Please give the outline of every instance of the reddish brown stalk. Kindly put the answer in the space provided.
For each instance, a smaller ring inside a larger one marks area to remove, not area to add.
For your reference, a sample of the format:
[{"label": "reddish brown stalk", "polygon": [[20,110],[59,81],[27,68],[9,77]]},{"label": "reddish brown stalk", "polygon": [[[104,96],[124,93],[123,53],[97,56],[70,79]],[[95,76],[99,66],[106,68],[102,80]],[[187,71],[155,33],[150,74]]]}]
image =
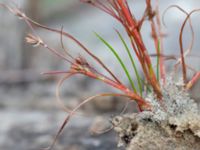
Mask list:
[{"label": "reddish brown stalk", "polygon": [[[60,80],[59,80],[56,91],[57,100],[64,110],[69,113],[65,119],[63,123],[55,137],[51,145],[48,149],[52,149],[56,141],[66,125],[79,108],[83,105],[98,97],[111,96],[119,96],[128,98],[132,101],[135,101],[138,105],[141,111],[146,110],[151,110],[151,106],[143,97],[139,95],[135,92],[131,90],[126,86],[105,66],[103,62],[88,49],[84,45],[71,35],[63,31],[63,27],[59,30],[50,28],[46,26],[40,24],[27,17],[27,16],[18,9],[9,7],[5,5],[1,4],[0,5],[6,8],[17,16],[25,21],[34,32],[32,26],[40,27],[49,31],[60,34],[60,39],[62,47],[64,52],[60,53],[60,52],[50,47],[39,37],[35,35],[30,34],[26,37],[26,41],[34,46],[42,46],[46,48],[53,53],[59,57],[67,61],[71,66],[69,71],[52,71],[48,73],[43,73],[51,75],[60,74],[65,74],[66,76]],[[142,18],[138,21],[131,12],[127,2],[127,0],[108,0],[108,6],[99,0],[94,1],[90,0],[82,0],[104,11],[112,16],[122,23],[129,37],[134,51],[138,59],[141,64],[146,80],[152,87],[159,100],[163,99],[162,98],[162,94],[159,82],[156,78],[155,73],[153,69],[151,59],[142,37],[140,29],[142,25],[146,18],[150,21],[153,38],[157,53],[155,56],[159,57],[160,63],[160,73],[163,79],[165,79],[165,73],[163,61],[164,55],[158,46],[162,39],[161,27],[160,22],[158,6],[156,7],[156,11],[153,10],[151,4],[151,0],[146,0],[146,10]],[[93,79],[99,80],[104,83],[120,91],[123,94],[113,93],[106,93],[100,94],[90,97],[79,104],[72,110],[68,109],[61,100],[59,93],[59,89],[65,80],[77,74],[80,74]],[[63,36],[67,37],[73,41],[79,46],[111,75],[111,77],[107,77],[107,76],[97,71],[92,65],[88,63],[86,59],[80,56],[78,57],[73,57],[64,46],[63,40]],[[200,11],[200,9],[197,9],[188,14],[181,28],[179,40],[180,46],[183,75],[184,82],[186,83],[187,72],[186,71],[186,67],[190,67],[185,64],[184,56],[188,53],[184,53],[182,41],[182,36],[184,29],[185,25],[192,14],[197,11]],[[190,89],[194,84],[200,77],[200,71],[194,75],[191,81],[187,82],[186,89]],[[193,34],[193,29],[190,21],[191,30]],[[154,16],[156,16],[156,20],[154,20]],[[163,106],[162,102],[159,103]],[[193,38],[192,40],[192,46],[193,44]]]},{"label": "reddish brown stalk", "polygon": [[[144,99],[135,93],[128,89],[125,85],[121,84],[118,83],[108,78],[108,77],[106,78],[100,74],[92,68],[86,60],[80,57],[78,57],[72,65],[70,71],[68,71],[66,77],[60,80],[60,81],[58,84],[56,92],[58,103],[61,104],[62,107],[65,111],[70,112],[72,112],[67,108],[66,108],[60,99],[59,93],[59,89],[62,84],[64,80],[76,74],[82,74],[89,77],[94,79],[99,80],[119,90],[125,94],[123,95],[127,95],[131,100],[135,100],[138,104],[138,105],[142,112],[142,110],[150,109],[148,108],[150,107],[149,105]],[[53,71],[55,72],[50,72],[50,74],[59,74],[64,72],[57,72]]]},{"label": "reddish brown stalk", "polygon": [[43,47],[48,49],[50,51],[55,55],[64,60],[70,63],[70,64],[72,63],[71,60],[69,60],[66,56],[65,58],[64,54],[60,53],[56,50],[52,48],[49,47],[40,37],[32,35],[33,34],[28,34],[25,39],[27,43],[28,43],[35,47],[39,46],[43,46]]},{"label": "reddish brown stalk", "polygon": [[[81,43],[71,35],[65,32],[62,32],[63,35],[68,37],[74,41],[84,50],[85,50],[85,52],[89,54],[93,59],[94,57],[94,60],[98,62],[110,75],[119,83],[121,83],[117,77],[111,72],[101,60],[92,53]],[[33,20],[30,20],[32,24],[33,23],[35,25],[48,30],[58,33],[60,33],[60,31],[55,29],[52,29],[46,26],[44,26],[34,22],[31,21]]]},{"label": "reddish brown stalk", "polygon": [[[82,102],[77,105],[66,117],[55,137],[51,145],[47,148],[45,149],[47,150],[51,150],[55,144],[58,138],[61,134],[67,124],[71,118],[76,112],[77,110],[85,104],[93,100],[98,97],[113,96],[124,97],[132,99],[131,95],[129,95],[131,96],[122,94],[114,93],[102,93],[104,94],[100,94],[92,96],[88,98]],[[146,108],[150,109],[150,107],[147,103]]]},{"label": "reddish brown stalk", "polygon": [[46,71],[48,72],[43,72],[40,74],[45,75],[50,75],[63,74],[67,74],[71,72],[65,71]]},{"label": "reddish brown stalk", "polygon": [[[140,51],[138,51],[137,46],[134,41],[134,39],[130,33],[129,34],[129,29],[125,26],[127,26],[127,22],[125,18],[124,18],[120,8],[117,3],[118,2],[114,1],[111,0],[110,2],[112,6],[116,11],[117,12],[120,19],[119,22],[121,22],[123,26],[124,26],[126,30],[128,35],[129,35],[132,47],[137,57],[141,64],[142,64],[143,59],[142,61],[141,56],[142,58],[141,54],[142,55]],[[139,29],[142,23],[142,20],[140,20],[140,24],[138,24],[137,28]],[[131,13],[129,8],[128,7],[128,11]],[[132,17],[134,17],[133,15]],[[127,3],[126,4],[127,6]]]},{"label": "reddish brown stalk", "polygon": [[148,54],[152,57],[159,57],[164,59],[165,60],[177,60],[177,57],[174,55],[167,55],[159,53],[161,54],[157,55],[159,54]]},{"label": "reddish brown stalk", "polygon": [[[68,72],[75,73],[83,74],[85,75],[92,78],[101,80],[106,83],[120,90],[128,95],[131,95],[132,98],[139,101],[142,100],[144,104],[145,103],[143,99],[135,93],[131,92],[130,91],[127,87],[122,84],[118,79],[104,64],[100,59],[93,54],[81,43],[71,35],[65,32],[63,32],[63,29],[59,30],[53,29],[46,26],[40,24],[34,21],[29,18],[17,8],[11,8],[5,5],[1,5],[8,9],[17,16],[25,21],[32,27],[31,25],[34,25],[53,32],[61,34],[61,43],[64,50],[64,46],[62,40],[62,35],[63,35],[69,38],[75,42],[87,53],[105,69],[115,80],[115,81],[99,73],[94,69],[85,61],[83,61],[83,58],[80,62],[76,57],[76,59],[70,56],[69,57],[74,61],[72,61],[67,58],[62,54],[55,50],[47,46],[41,39],[36,36],[30,35],[26,38],[28,42],[34,45],[40,45],[48,49],[61,58],[64,59],[69,62],[72,66],[70,71]],[[147,79],[152,86],[154,90],[158,97],[159,98],[163,97],[162,96],[159,85],[156,79],[152,66],[151,61],[146,49],[139,31],[138,30],[137,26],[138,24],[136,20],[131,13],[126,0],[120,0],[116,1],[110,1],[111,6],[114,6],[115,11],[118,12],[119,18],[121,18],[120,20],[125,27],[130,37],[133,44],[134,45],[135,45],[134,49],[140,61],[145,75]],[[100,6],[107,10],[110,10],[110,12],[115,13],[111,8],[105,6],[104,4],[97,1],[99,6]]]},{"label": "reddish brown stalk", "polygon": [[96,1],[90,0],[81,0],[81,2],[86,3],[92,5],[92,6],[97,8],[105,12],[115,18],[120,21],[121,19],[117,16],[112,8],[113,7],[106,6],[106,4],[110,4],[108,3],[105,4],[105,2],[101,2],[101,0],[94,0]]},{"label": "reddish brown stalk", "polygon": [[75,72],[79,74],[82,74],[91,78],[99,80],[117,89],[121,91],[125,94],[130,97],[137,102],[140,107],[145,107],[143,106],[147,105],[147,101],[146,103],[145,100],[136,93],[135,93],[128,89],[125,85],[121,84],[118,83],[108,78],[108,77],[106,78],[97,72],[95,71],[94,73],[93,69],[87,61],[81,58],[78,58],[75,64],[77,65],[72,65],[71,70],[71,72]]},{"label": "reddish brown stalk", "polygon": [[63,25],[61,28],[60,41],[62,48],[68,57],[69,56],[73,61],[74,58],[65,47],[63,41]]},{"label": "reddish brown stalk", "polygon": [[[40,24],[34,21],[28,17],[22,12],[19,9],[15,8],[8,7],[7,5],[1,4],[0,5],[6,8],[12,13],[19,17],[21,19],[22,19],[32,28],[31,24],[32,25],[34,25],[41,28],[57,33],[67,37],[72,40],[78,45],[90,56],[104,68],[114,79],[114,80],[120,84],[121,84],[120,80],[111,72],[109,68],[107,68],[105,64],[96,56],[92,53],[91,53],[89,49],[87,49],[84,45],[71,35],[68,33],[55,29],[50,28],[46,26]],[[63,55],[62,57],[64,57]]]},{"label": "reddish brown stalk", "polygon": [[[158,28],[159,44],[159,48],[160,48],[159,52],[160,54],[163,53],[163,40],[164,34],[162,32],[160,17],[159,4],[159,0],[157,0],[156,3],[156,20]],[[165,68],[164,61],[163,57],[161,57],[159,58],[160,74],[161,78],[165,84],[166,76],[166,72]]]},{"label": "reddish brown stalk", "polygon": [[[185,60],[184,55],[184,51],[182,41],[182,37],[184,26],[183,27],[182,25],[179,37],[179,38],[180,51],[181,55],[182,68],[183,80],[186,85],[187,79],[187,74]],[[186,23],[184,21],[183,25]]]},{"label": "reddish brown stalk", "polygon": [[[161,53],[159,57],[162,57],[167,60],[173,59],[174,60],[178,60],[178,57],[180,57],[180,55],[169,55],[163,54]],[[189,54],[188,57],[200,58],[200,56],[196,55],[197,54],[193,55]],[[152,57],[156,57],[159,55],[157,54],[148,54]]]},{"label": "reddish brown stalk", "polygon": [[192,78],[186,85],[186,89],[188,90],[192,88],[192,87],[197,81],[198,80],[200,79],[200,72],[197,72]]},{"label": "reddish brown stalk", "polygon": [[127,21],[127,23],[125,27],[131,37],[133,37],[133,39],[131,38],[132,41],[134,38],[134,42],[137,46],[138,50],[137,52],[141,54],[137,56],[141,57],[139,59],[141,63],[143,70],[144,73],[146,78],[153,88],[155,93],[156,93],[158,98],[161,99],[162,95],[159,84],[156,78],[155,74],[153,70],[151,61],[145,46],[142,39],[140,32],[138,30],[137,26],[138,24],[135,18],[133,17],[132,16],[128,7],[126,4],[127,4],[126,0],[117,0],[116,4],[120,7],[121,13],[118,15],[122,14],[123,15],[122,18]]},{"label": "reddish brown stalk", "polygon": [[59,81],[56,88],[56,99],[61,108],[65,111],[69,113],[71,112],[71,110],[65,106],[65,105],[61,99],[60,98],[60,88],[64,81],[76,74],[77,73],[67,73],[69,74],[65,74],[65,76],[59,80]]},{"label": "reddish brown stalk", "polygon": [[[176,5],[172,5],[170,6],[164,11],[162,21],[163,19],[163,23],[165,26],[164,17],[164,16],[169,9],[173,8],[177,8],[177,9],[185,14],[186,14],[186,18],[183,23],[180,30],[179,39],[179,43],[181,51],[181,58],[179,59],[178,60],[176,64],[175,65],[175,71],[176,71],[179,64],[180,64],[181,62],[182,66],[183,77],[185,84],[187,79],[187,72],[186,68],[188,67],[185,63],[185,62],[184,58],[191,52],[194,42],[194,32],[192,24],[190,17],[190,14],[185,11],[185,10],[180,7]],[[192,39],[188,48],[187,51],[183,52],[182,37],[184,28],[187,22],[187,20],[189,20],[190,30],[192,35]]]},{"label": "reddish brown stalk", "polygon": [[[137,101],[140,108],[146,108],[143,106],[147,105],[143,98],[139,96],[131,91],[124,85],[121,82],[120,84],[117,82],[103,75],[93,68],[84,58],[80,56],[72,61],[69,60],[55,50],[51,48],[46,44],[44,43],[42,39],[29,34],[27,38],[26,37],[27,42],[31,43],[33,45],[37,44],[39,47],[39,45],[43,46],[48,49],[55,54],[60,57],[68,61],[71,65],[71,69],[67,72],[66,73],[68,74],[67,77],[68,78],[75,74],[82,74],[91,78],[103,81],[105,83],[121,91],[127,95],[128,96],[129,96],[136,101]],[[57,72],[54,71],[47,74],[56,74],[65,73],[59,71]],[[59,97],[58,91],[57,89],[56,95]],[[69,110],[65,108],[64,108],[67,112]],[[59,100],[59,104],[61,103]],[[62,85],[62,82],[61,83]],[[60,87],[60,84],[59,85]]]},{"label": "reddish brown stalk", "polygon": [[[130,98],[136,101],[141,108],[145,108],[145,107],[147,104],[143,98],[137,95],[137,93],[135,93],[128,89],[125,85],[117,83],[117,82],[107,77],[106,76],[99,73],[83,58],[81,57],[79,57],[75,59],[71,66],[71,69],[66,73],[70,74],[66,76],[68,77],[66,78],[70,77],[75,74],[81,74],[97,80],[99,80],[119,90],[128,96],[132,97]],[[64,72],[57,72],[53,71],[55,72],[50,72],[50,74],[59,74]]]},{"label": "reddish brown stalk", "polygon": [[147,8],[146,9],[148,18],[151,24],[152,37],[153,37],[155,47],[156,51],[156,52],[158,55],[158,56],[160,55],[159,44],[159,39],[155,23],[154,18],[155,15],[158,15],[154,13],[157,13],[153,11],[151,5],[151,0],[146,0],[147,6]]},{"label": "reddish brown stalk", "polygon": [[138,103],[139,107],[143,110],[149,109],[150,106],[148,104],[144,99],[135,93],[130,90],[125,86],[123,84],[119,84],[107,78],[105,78],[96,74],[93,72],[88,69],[90,68],[85,68],[81,66],[78,66],[77,64],[76,68],[72,67],[71,72],[72,73],[68,75],[67,78],[70,77],[75,74],[82,74],[91,78],[99,80],[117,89],[121,91],[128,97],[132,100],[134,100]]},{"label": "reddish brown stalk", "polygon": [[[166,61],[169,60],[178,60],[178,58],[174,55],[168,55],[160,54],[159,57],[164,58],[162,59]],[[197,70],[190,66],[186,64],[186,67],[195,73],[197,72]],[[156,54],[150,54],[151,57],[158,57],[158,55]],[[178,68],[175,68],[175,72],[176,70]]]},{"label": "reddish brown stalk", "polygon": [[[67,79],[68,78],[75,74],[82,74],[91,78],[103,81],[105,83],[115,88],[116,88],[129,96],[136,101],[137,101],[140,108],[145,108],[146,102],[143,100],[144,99],[131,91],[124,85],[121,82],[120,84],[97,72],[84,58],[80,57],[76,58],[73,63],[61,55],[55,50],[51,48],[40,39],[42,38],[36,37],[35,36],[28,34],[30,35],[26,38],[27,42],[28,42],[35,45],[35,44],[43,46],[51,51],[55,54],[62,58],[67,60],[71,65],[71,67],[70,71],[66,72],[66,73],[70,75],[67,75]],[[65,73],[65,72],[56,71],[58,72],[53,71],[45,74],[56,74]],[[56,95],[59,97],[58,91],[57,89]],[[69,110],[64,107],[64,109],[68,112]],[[60,100],[59,99],[59,104],[64,104],[60,102]],[[59,85],[60,87],[60,84]]]},{"label": "reddish brown stalk", "polygon": [[[85,104],[89,102],[98,97],[114,96],[126,97],[127,98],[133,98],[127,95],[114,93],[102,93],[104,94],[100,94],[93,96],[92,96],[88,98],[79,104],[68,114],[64,120],[64,121],[61,126],[54,139],[51,145],[47,148],[45,149],[47,150],[51,150],[55,144],[58,138],[64,129],[64,128],[71,118],[76,112],[77,110]],[[146,107],[150,109],[149,105],[145,105],[149,107]]]},{"label": "reddish brown stalk", "polygon": [[[126,30],[128,35],[129,35],[132,47],[135,53],[138,58],[139,61],[142,62],[141,57],[141,52],[137,49],[137,45],[135,44],[133,36],[130,33],[130,28],[128,27],[126,18],[124,17],[120,7],[117,2],[118,1],[111,0],[110,3],[115,10],[117,14],[120,19],[119,22],[125,27],[125,31]],[[138,22],[138,25],[134,27],[132,27],[132,30],[136,29],[137,27],[138,31],[142,23],[141,19],[139,24]],[[129,8],[130,7],[127,7],[129,13],[131,14],[131,12]],[[125,1],[126,6],[128,6],[127,1],[126,3]],[[133,18],[134,18],[133,14],[132,17]]]},{"label": "reddish brown stalk", "polygon": [[[159,72],[157,72],[161,75],[161,79],[162,79],[164,83],[165,81],[165,70],[164,65],[163,58],[159,57],[162,52],[162,38],[161,27],[159,13],[158,2],[157,0],[156,8],[155,12],[152,8],[151,4],[151,0],[146,0],[147,7],[146,10],[147,15],[149,20],[151,24],[152,37],[153,37],[155,47],[157,55],[159,58],[159,66],[156,67],[159,67]],[[156,24],[154,20],[154,19],[154,15],[156,18]],[[158,78],[159,80],[159,77]]]},{"label": "reddish brown stalk", "polygon": [[[152,36],[154,40],[154,43],[157,55],[159,58],[159,63],[157,67],[159,67],[159,71],[158,73],[160,74],[161,78],[165,84],[165,68],[164,64],[163,57],[160,57],[160,55],[163,51],[163,35],[161,31],[161,26],[159,13],[159,9],[158,5],[159,1],[157,0],[156,2],[156,6],[155,10],[153,10],[151,4],[151,0],[146,0],[147,6],[146,10],[147,12],[148,19],[150,20],[151,26]],[[154,15],[156,20],[154,21]],[[156,21],[156,24],[155,22]]]},{"label": "reddish brown stalk", "polygon": [[187,74],[185,60],[184,55],[184,51],[183,46],[182,39],[184,28],[187,22],[191,15],[195,12],[200,11],[200,9],[196,9],[192,11],[188,14],[181,27],[179,38],[180,49],[181,53],[181,58],[182,66],[183,78],[185,85],[187,81]]}]

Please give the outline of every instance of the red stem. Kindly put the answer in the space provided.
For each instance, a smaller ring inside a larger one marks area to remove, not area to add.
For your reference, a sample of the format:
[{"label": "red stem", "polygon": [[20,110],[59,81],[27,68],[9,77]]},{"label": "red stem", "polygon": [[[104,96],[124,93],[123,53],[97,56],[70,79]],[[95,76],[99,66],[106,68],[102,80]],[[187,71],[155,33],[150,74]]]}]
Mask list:
[{"label": "red stem", "polygon": [[125,0],[117,0],[117,4],[119,5],[121,12],[121,13],[127,22],[127,23],[125,26],[125,27],[128,32],[130,36],[130,39],[132,36],[137,46],[138,50],[138,51],[140,54],[141,55],[137,55],[139,60],[142,60],[139,62],[143,62],[141,64],[145,75],[148,81],[152,86],[154,90],[154,91],[157,95],[157,96],[160,100],[162,96],[158,81],[157,80],[155,74],[153,70],[151,61],[145,46],[143,42],[142,38],[139,31],[138,30],[137,25],[138,25],[137,21],[133,18],[131,12],[130,14],[129,8],[127,8],[125,4],[128,2]]}]

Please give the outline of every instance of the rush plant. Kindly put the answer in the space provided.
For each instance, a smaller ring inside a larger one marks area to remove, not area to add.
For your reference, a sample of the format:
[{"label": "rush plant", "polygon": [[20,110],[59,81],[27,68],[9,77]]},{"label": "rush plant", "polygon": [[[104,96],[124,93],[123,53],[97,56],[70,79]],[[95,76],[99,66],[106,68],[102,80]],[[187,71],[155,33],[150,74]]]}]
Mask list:
[{"label": "rush plant", "polygon": [[[163,107],[165,107],[162,102],[163,95],[161,86],[161,82],[165,85],[166,78],[166,74],[164,62],[172,57],[164,55],[163,48],[163,38],[164,34],[162,33],[160,17],[159,15],[158,0],[153,8],[151,0],[146,0],[146,7],[141,18],[136,20],[136,16],[132,13],[128,4],[127,0],[107,0],[103,1],[99,0],[80,0],[83,2],[98,8],[105,12],[117,20],[124,28],[129,38],[129,41],[125,41],[123,37],[117,29],[116,31],[118,38],[119,36],[120,41],[124,47],[124,51],[128,56],[132,65],[132,68],[127,68],[121,57],[113,47],[99,34],[95,33],[97,37],[116,58],[123,70],[130,83],[131,87],[129,87],[118,78],[93,52],[86,47],[77,39],[70,34],[63,31],[63,29],[53,29],[34,21],[28,17],[19,9],[8,6],[4,4],[0,4],[18,17],[26,22],[28,26],[32,29],[32,33],[28,34],[25,41],[36,47],[39,46],[46,48],[61,59],[62,59],[71,65],[69,69],[62,71],[52,71],[43,74],[54,75],[64,75],[64,77],[59,81],[57,91],[58,102],[61,103],[64,109],[69,113],[65,119],[55,138],[55,139],[49,148],[50,150],[70,119],[81,106],[97,97],[112,96],[119,96],[128,98],[130,101],[134,101],[137,103],[140,112],[145,111],[151,111],[152,107],[151,103],[145,100],[144,88],[148,87],[149,91],[154,93],[159,104]],[[80,74],[93,79],[99,80],[112,88],[118,89],[121,93],[100,93],[85,100],[72,110],[65,107],[59,97],[59,88],[65,80],[77,74]],[[185,61],[185,57],[190,53],[193,43],[193,39],[190,46],[185,52],[182,41],[183,33],[186,23],[189,21],[192,35],[194,38],[194,34],[190,18],[191,15],[200,10],[194,10],[189,13],[186,12],[178,6],[170,6],[167,10],[173,7],[178,9],[186,15],[185,19],[180,30],[179,42],[180,46],[180,58],[172,58],[177,60],[176,68],[181,65],[185,91],[189,90],[196,82],[200,77],[200,72],[195,72],[193,77],[189,82],[187,79],[187,69],[190,68]],[[67,37],[76,43],[85,52],[106,71],[108,75],[106,75],[98,71],[87,59],[87,57],[80,56],[76,57],[71,55],[69,50],[64,47],[63,41],[63,37]],[[60,34],[62,47],[63,51],[62,52],[50,47],[48,44],[35,33],[33,26],[39,27],[54,33]],[[144,21],[148,21],[151,28],[152,41],[153,41],[155,49],[155,54],[149,54],[149,48],[145,45],[141,31]],[[130,69],[134,70],[137,79],[137,83],[134,82],[131,74]],[[140,63],[142,70],[142,75],[140,75],[137,67],[135,64],[136,61]],[[153,68],[154,64],[152,64],[151,57],[157,57],[156,69]],[[132,52],[136,55],[137,59],[133,59]],[[128,45],[128,42],[131,43],[131,49]],[[144,76],[144,80],[140,77]],[[147,82],[147,84],[143,83]]]}]

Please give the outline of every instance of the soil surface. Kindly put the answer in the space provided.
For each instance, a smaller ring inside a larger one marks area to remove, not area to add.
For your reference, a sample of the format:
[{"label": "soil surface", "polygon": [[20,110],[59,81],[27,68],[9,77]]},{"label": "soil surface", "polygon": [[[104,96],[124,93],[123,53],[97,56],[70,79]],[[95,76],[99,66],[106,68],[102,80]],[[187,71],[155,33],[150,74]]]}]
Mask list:
[{"label": "soil surface", "polygon": [[181,124],[176,124],[176,121],[172,122],[161,122],[163,123],[154,122],[151,117],[147,118],[141,118],[141,116],[137,114],[129,114],[131,115],[126,115],[117,117],[112,121],[115,125],[115,129],[117,133],[118,133],[120,138],[119,145],[127,147],[126,148],[126,150],[199,150],[200,148],[200,139],[199,135],[200,127],[199,122],[200,124],[200,118],[196,116],[190,116],[190,118],[195,118],[197,119],[192,121],[192,119],[187,123],[187,127],[182,121]]},{"label": "soil surface", "polygon": [[[0,113],[0,150],[38,150],[42,148],[47,147],[52,142],[53,136],[58,130],[65,116],[65,113],[58,112],[54,111],[49,112],[41,111],[34,111],[6,110],[2,110]],[[118,149],[116,145],[117,145],[116,135],[112,131],[104,134],[98,135],[93,135],[89,132],[89,128],[90,128],[94,118],[86,117],[74,117],[71,122],[66,128],[62,135],[61,135],[54,148],[56,150],[114,150]]]}]

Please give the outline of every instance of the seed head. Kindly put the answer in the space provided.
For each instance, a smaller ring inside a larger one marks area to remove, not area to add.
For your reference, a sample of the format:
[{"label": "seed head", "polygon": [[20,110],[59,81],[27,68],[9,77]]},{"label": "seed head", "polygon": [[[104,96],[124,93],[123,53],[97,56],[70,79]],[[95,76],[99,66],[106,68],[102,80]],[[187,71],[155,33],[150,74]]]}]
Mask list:
[{"label": "seed head", "polygon": [[35,36],[31,34],[28,34],[25,39],[27,43],[28,43],[34,46],[35,47],[42,45],[44,45],[44,43],[41,39],[40,37]]}]

